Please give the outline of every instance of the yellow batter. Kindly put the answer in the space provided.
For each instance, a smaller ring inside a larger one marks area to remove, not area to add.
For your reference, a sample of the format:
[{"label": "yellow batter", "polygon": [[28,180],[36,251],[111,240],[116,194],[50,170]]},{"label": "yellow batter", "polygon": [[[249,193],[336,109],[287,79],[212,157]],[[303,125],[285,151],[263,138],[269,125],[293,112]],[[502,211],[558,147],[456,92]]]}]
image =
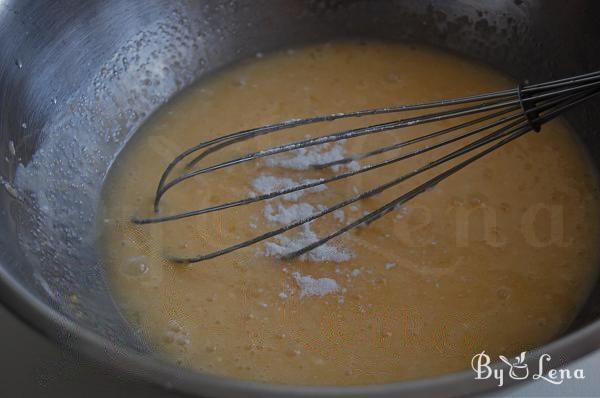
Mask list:
[{"label": "yellow batter", "polygon": [[[224,247],[279,226],[287,212],[315,210],[392,179],[449,151],[436,151],[363,176],[328,185],[326,190],[165,224],[134,226],[128,221],[132,215],[150,216],[157,181],[168,162],[183,149],[215,136],[292,118],[445,98],[514,87],[514,83],[491,70],[457,57],[426,48],[381,43],[342,42],[286,51],[249,60],[221,72],[182,94],[158,112],[140,131],[116,163],[104,192],[101,243],[114,293],[126,317],[147,336],[147,341],[161,354],[188,368],[232,377],[278,383],[333,385],[378,383],[432,376],[468,367],[473,354],[484,350],[494,356],[529,349],[551,340],[569,325],[595,280],[598,260],[598,186],[582,149],[562,120],[545,125],[541,134],[529,134],[476,163],[367,228],[355,230],[332,241],[326,249],[301,260],[281,261],[274,254],[313,233],[332,231],[410,189],[434,174],[422,175],[378,197],[360,203],[280,238],[202,263],[187,265],[169,264],[164,255],[193,256]],[[195,209],[260,193],[260,177],[300,180],[334,175],[334,171],[291,170],[263,160],[193,179],[165,194],[160,214]],[[397,118],[389,115],[317,125],[244,143],[207,159],[203,165],[281,143]],[[360,152],[451,124],[447,122],[357,139],[321,150],[319,157],[338,151]],[[291,154],[276,159],[289,167]]]}]

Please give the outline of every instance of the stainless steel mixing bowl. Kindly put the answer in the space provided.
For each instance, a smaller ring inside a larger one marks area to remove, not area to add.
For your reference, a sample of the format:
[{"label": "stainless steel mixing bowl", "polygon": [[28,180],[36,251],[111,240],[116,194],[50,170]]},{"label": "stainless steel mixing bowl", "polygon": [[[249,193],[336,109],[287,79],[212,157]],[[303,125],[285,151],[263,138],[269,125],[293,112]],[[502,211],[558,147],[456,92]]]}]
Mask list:
[{"label": "stainless steel mixing bowl", "polygon": [[[429,44],[454,51],[489,64],[519,79],[542,79],[595,70],[600,66],[600,3],[596,1],[524,0],[319,0],[315,1],[287,0],[178,1],[164,0],[0,0],[0,243],[0,297],[5,305],[47,336],[72,349],[83,352],[114,369],[181,392],[209,396],[365,396],[457,396],[493,388],[495,380],[475,381],[470,371],[429,379],[383,385],[330,388],[264,385],[192,373],[155,358],[119,314],[111,298],[95,248],[96,213],[101,185],[112,161],[141,123],[157,108],[184,87],[220,67],[253,54],[302,43],[350,36]],[[570,331],[528,357],[534,363],[541,351],[551,354],[556,367],[597,348],[600,341],[599,294],[595,291]],[[595,159],[600,159],[600,105],[597,101],[566,115]]]}]

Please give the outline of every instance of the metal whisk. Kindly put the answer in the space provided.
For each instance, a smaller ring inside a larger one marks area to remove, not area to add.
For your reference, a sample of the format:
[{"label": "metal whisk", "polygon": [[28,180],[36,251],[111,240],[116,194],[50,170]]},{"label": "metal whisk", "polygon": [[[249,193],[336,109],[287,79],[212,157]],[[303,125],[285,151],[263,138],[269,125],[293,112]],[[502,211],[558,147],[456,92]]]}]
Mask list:
[{"label": "metal whisk", "polygon": [[[263,241],[315,220],[344,207],[379,194],[415,176],[459,158],[464,159],[421,184],[341,228],[286,256],[290,258],[304,254],[361,225],[367,225],[389,213],[475,161],[531,131],[540,131],[543,124],[557,117],[565,111],[600,93],[600,71],[539,84],[524,83],[513,89],[453,99],[327,115],[301,119],[295,119],[225,135],[199,144],[182,152],[167,167],[160,179],[154,202],[155,217],[132,219],[135,224],[144,224],[168,222],[224,210],[274,198],[294,192],[311,188],[387,166],[470,137],[477,138],[463,146],[416,169],[392,179],[384,184],[361,193],[321,210],[309,217],[222,249],[190,258],[172,257],[172,261],[182,263],[194,263],[220,256]],[[343,164],[398,150],[419,143],[426,144],[416,149],[360,168],[257,196],[242,199],[204,208],[171,215],[158,215],[161,200],[168,191],[183,181],[235,165],[304,148],[373,134],[462,117],[471,115],[477,116],[471,120],[458,122],[453,126],[428,133],[367,152],[354,154],[332,162],[311,165],[315,170]],[[197,165],[209,155],[237,143],[280,131],[310,124],[374,115],[400,113],[409,111],[424,111],[420,115],[343,131],[315,138],[310,138],[253,152],[225,161],[198,168]],[[169,180],[170,175],[179,163],[189,158],[185,172]],[[446,139],[427,145],[427,141],[439,137]]]}]

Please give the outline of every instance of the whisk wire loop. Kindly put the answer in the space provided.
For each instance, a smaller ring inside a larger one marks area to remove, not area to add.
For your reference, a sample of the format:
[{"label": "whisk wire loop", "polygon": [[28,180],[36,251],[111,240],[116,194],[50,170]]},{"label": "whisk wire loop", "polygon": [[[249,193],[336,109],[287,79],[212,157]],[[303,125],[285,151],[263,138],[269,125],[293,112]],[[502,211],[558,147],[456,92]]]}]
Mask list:
[{"label": "whisk wire loop", "polygon": [[[212,252],[191,257],[167,255],[170,260],[179,263],[195,263],[227,254],[277,236],[359,201],[378,195],[412,178],[455,160],[459,160],[423,183],[376,209],[296,251],[286,254],[283,258],[291,258],[302,255],[359,226],[372,223],[480,159],[531,131],[539,132],[544,124],[600,93],[600,71],[536,84],[525,81],[513,89],[421,103],[363,110],[290,120],[224,135],[198,144],[182,152],[169,163],[159,180],[154,201],[154,216],[145,218],[133,217],[132,221],[137,224],[148,224],[170,222],[250,204],[317,187],[391,165],[465,140],[464,145],[413,170],[323,209],[307,217],[230,246]],[[406,139],[378,148],[326,162],[312,164],[311,169],[320,170],[380,155],[422,143],[425,145],[380,161],[324,178],[302,182],[290,187],[254,196],[175,214],[160,215],[160,202],[167,192],[188,179],[264,158],[319,145],[404,129],[443,121],[447,122],[461,117],[470,119],[462,120],[451,126]],[[424,110],[422,114],[304,139],[245,154],[228,160],[196,168],[200,162],[218,151],[241,142],[269,134],[302,126],[344,119]],[[192,156],[179,176],[168,179],[180,163]]]}]

